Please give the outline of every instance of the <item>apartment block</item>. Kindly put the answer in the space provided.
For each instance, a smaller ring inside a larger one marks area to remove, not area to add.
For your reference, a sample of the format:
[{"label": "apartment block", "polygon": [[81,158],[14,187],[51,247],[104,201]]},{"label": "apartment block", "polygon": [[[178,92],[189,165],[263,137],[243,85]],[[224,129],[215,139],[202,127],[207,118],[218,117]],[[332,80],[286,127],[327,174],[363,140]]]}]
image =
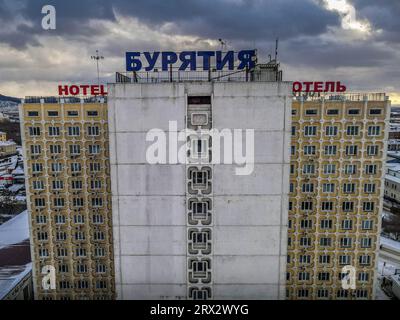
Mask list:
[{"label": "apartment block", "polygon": [[318,97],[295,97],[292,107],[292,129],[288,231],[287,280],[287,299],[373,299],[376,279],[376,270],[384,184],[385,164],[390,102],[385,94],[344,94]]},{"label": "apartment block", "polygon": [[44,300],[59,299],[111,299],[115,298],[111,207],[108,140],[107,103],[103,98],[56,98],[26,98],[20,107],[21,130],[23,141],[24,159],[29,217],[34,290],[35,298]]}]

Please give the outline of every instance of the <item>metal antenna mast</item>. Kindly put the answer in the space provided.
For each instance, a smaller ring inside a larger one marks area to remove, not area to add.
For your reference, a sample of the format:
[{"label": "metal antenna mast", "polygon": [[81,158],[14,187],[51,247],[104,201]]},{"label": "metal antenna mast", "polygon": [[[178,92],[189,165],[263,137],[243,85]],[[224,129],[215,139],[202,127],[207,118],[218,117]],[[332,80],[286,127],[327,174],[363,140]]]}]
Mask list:
[{"label": "metal antenna mast", "polygon": [[100,85],[99,76],[99,60],[105,59],[104,58],[104,57],[99,55],[99,51],[97,50],[96,49],[96,54],[95,56],[91,56],[91,59],[96,60],[97,70],[97,75],[98,85]]}]

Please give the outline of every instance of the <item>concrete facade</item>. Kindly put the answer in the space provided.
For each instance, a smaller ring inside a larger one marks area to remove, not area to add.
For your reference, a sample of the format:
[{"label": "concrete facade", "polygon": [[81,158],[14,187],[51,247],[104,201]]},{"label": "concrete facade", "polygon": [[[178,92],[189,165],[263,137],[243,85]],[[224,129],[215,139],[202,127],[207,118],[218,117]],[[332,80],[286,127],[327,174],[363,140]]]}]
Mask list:
[{"label": "concrete facade", "polygon": [[[197,299],[192,290],[207,289],[206,299],[285,299],[287,240],[287,210],[289,182],[291,112],[291,87],[288,82],[182,82],[178,83],[130,83],[110,84],[108,90],[108,107],[114,248],[117,299]],[[194,229],[188,220],[188,204],[191,198],[189,171],[193,166],[186,163],[149,164],[146,160],[146,150],[153,142],[146,142],[146,132],[157,127],[169,134],[169,121],[177,121],[176,132],[187,128],[188,100],[191,96],[210,97],[210,126],[214,129],[254,129],[254,171],[249,175],[235,175],[236,164],[205,164],[197,167],[209,169],[210,192],[206,196],[210,201],[210,219],[206,226],[199,224]],[[210,251],[194,257],[189,249],[191,245],[189,238],[190,230],[206,230],[209,234]],[[196,271],[192,270],[190,264],[192,260],[207,261],[207,278],[196,278]]]}]

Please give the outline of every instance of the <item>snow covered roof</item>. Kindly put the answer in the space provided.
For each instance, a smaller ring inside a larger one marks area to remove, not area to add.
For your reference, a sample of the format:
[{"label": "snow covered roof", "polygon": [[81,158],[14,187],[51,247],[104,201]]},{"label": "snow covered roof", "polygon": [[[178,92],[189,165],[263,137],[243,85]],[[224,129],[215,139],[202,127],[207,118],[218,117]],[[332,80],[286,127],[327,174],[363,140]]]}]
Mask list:
[{"label": "snow covered roof", "polygon": [[0,300],[6,296],[15,286],[31,272],[32,266],[30,252],[28,212],[24,211],[0,226]]}]

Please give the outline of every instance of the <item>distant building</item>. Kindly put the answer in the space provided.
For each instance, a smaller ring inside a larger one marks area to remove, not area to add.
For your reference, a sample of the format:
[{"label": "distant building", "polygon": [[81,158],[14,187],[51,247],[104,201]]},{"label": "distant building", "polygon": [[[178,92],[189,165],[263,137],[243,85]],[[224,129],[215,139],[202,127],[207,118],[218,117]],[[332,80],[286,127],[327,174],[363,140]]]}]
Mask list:
[{"label": "distant building", "polygon": [[6,142],[7,140],[7,134],[4,132],[0,131],[0,142]]},{"label": "distant building", "polygon": [[11,141],[0,141],[0,158],[3,158],[12,155],[17,154],[17,146],[15,142]]},{"label": "distant building", "polygon": [[28,216],[28,212],[24,211],[0,226],[0,300],[29,300],[33,299],[32,270],[29,235]]}]

